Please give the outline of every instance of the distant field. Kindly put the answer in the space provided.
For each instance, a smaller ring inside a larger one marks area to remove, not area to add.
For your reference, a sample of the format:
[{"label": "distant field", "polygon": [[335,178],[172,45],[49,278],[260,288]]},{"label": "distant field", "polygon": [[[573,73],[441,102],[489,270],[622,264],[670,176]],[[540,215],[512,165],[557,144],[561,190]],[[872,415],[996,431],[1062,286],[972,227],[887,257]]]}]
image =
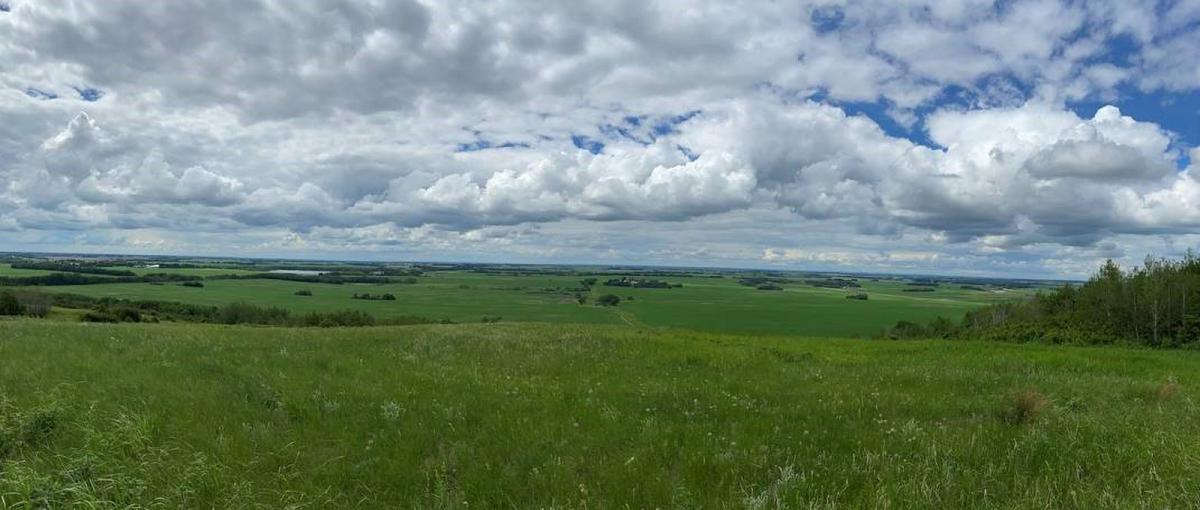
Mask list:
[{"label": "distant field", "polygon": [[0,507],[327,508],[731,508],[1188,508],[1200,502],[1200,426],[1195,392],[1200,386],[1200,353],[939,341],[876,341],[724,336],[601,326],[489,325],[303,330],[186,325],[104,325],[21,320],[0,322]]},{"label": "distant field", "polygon": [[217,275],[238,275],[251,274],[257,271],[241,270],[243,269],[212,268],[152,268],[121,266],[109,266],[108,269],[128,270],[133,272],[138,275],[144,275],[154,273],[171,273],[205,277]]},{"label": "distant field", "polygon": [[[683,328],[717,332],[825,336],[871,335],[902,320],[921,321],[943,315],[956,321],[969,309],[993,302],[1016,299],[1033,291],[992,292],[961,289],[947,284],[934,292],[902,292],[907,287],[903,282],[862,280],[863,289],[845,290],[818,288],[800,284],[785,284],[783,291],[763,291],[737,284],[736,278],[670,277],[662,279],[683,284],[683,288],[669,289],[616,288],[597,285],[591,290],[590,299],[609,292],[628,299],[615,308],[577,305],[572,289],[579,287],[580,276],[500,276],[466,272],[436,272],[418,279],[418,284],[314,284],[272,280],[208,280],[202,290],[175,285],[123,284],[52,287],[46,290],[104,297],[160,300],[215,305],[238,301],[281,307],[300,312],[358,308],[380,317],[413,315],[464,322],[479,322],[485,315],[511,321],[599,324],[624,324]],[[366,301],[350,299],[354,293],[395,294],[397,301]],[[869,301],[846,300],[847,293],[868,292]],[[313,291],[311,298],[293,295],[301,288]],[[214,274],[229,274],[229,270],[213,269]]]},{"label": "distant field", "polygon": [[[239,301],[265,306],[277,306],[300,312],[360,309],[379,317],[417,315],[437,319],[447,318],[459,322],[479,322],[483,316],[500,316],[506,320],[573,323],[621,324],[621,319],[611,310],[593,306],[578,306],[571,293],[545,292],[541,289],[577,285],[577,278],[559,277],[529,277],[511,278],[465,274],[455,277],[438,276],[420,279],[420,284],[316,284],[274,280],[205,280],[205,288],[190,288],[177,285],[112,284],[52,287],[49,291],[75,293],[92,296],[173,301],[197,304],[218,305]],[[397,301],[367,301],[350,299],[354,293],[395,294]],[[312,290],[313,297],[296,296],[295,292],[303,289]]]},{"label": "distant field", "polygon": [[0,277],[17,276],[36,276],[49,274],[49,271],[24,269],[16,269],[12,268],[11,264],[4,263],[0,265]]},{"label": "distant field", "polygon": [[[793,334],[811,336],[849,336],[874,334],[900,320],[921,321],[942,316],[957,320],[968,310],[985,304],[1027,296],[1029,291],[998,293],[965,290],[949,287],[928,293],[907,293],[904,283],[861,281],[863,288],[846,290],[818,288],[800,284],[785,284],[783,291],[765,291],[738,285],[735,279],[688,278],[671,280],[684,281],[683,289],[621,289],[615,294],[636,297],[633,301],[622,303],[619,308],[647,325],[736,333]],[[871,298],[866,301],[846,300],[847,294],[866,292]],[[613,291],[599,286],[597,293]]]}]

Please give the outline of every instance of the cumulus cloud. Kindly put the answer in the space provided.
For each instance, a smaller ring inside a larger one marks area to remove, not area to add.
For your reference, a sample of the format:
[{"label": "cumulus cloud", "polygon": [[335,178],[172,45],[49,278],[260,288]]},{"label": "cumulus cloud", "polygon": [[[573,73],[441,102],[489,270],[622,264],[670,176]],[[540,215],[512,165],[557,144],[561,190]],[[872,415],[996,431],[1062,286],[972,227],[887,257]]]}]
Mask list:
[{"label": "cumulus cloud", "polygon": [[[104,230],[169,230],[224,237],[239,246],[440,246],[470,256],[479,245],[577,255],[621,253],[624,246],[580,241],[583,231],[613,237],[613,225],[634,226],[665,238],[702,246],[687,251],[661,246],[643,251],[645,257],[726,257],[759,263],[999,264],[1017,252],[1067,255],[1110,253],[1096,247],[1137,236],[1190,235],[1200,225],[1200,189],[1195,168],[1180,170],[1188,142],[1149,118],[1136,119],[1111,105],[1081,113],[1075,100],[1101,104],[1139,90],[1141,93],[1195,94],[1198,10],[1181,1],[1159,10],[1136,0],[1084,4],[1051,0],[931,2],[929,0],[763,3],[735,8],[718,2],[490,2],[323,0],[294,6],[279,3],[184,0],[148,7],[144,2],[14,2],[0,15],[0,231],[87,232],[89,241],[177,247],[144,241],[154,236],[92,234]],[[753,222],[732,222],[762,214],[782,215],[803,233],[818,228],[841,244],[822,246],[823,254],[774,239],[772,232],[792,231],[772,215],[772,229],[752,229]],[[893,251],[851,249],[880,239],[908,240]],[[698,224],[724,230],[685,240],[683,232]]]}]

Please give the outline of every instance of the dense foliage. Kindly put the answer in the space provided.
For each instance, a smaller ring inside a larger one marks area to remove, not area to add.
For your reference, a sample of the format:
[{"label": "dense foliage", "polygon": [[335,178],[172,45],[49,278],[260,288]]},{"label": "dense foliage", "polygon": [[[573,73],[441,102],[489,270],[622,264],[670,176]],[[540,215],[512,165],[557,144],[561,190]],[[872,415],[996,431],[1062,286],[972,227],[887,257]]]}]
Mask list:
[{"label": "dense foliage", "polygon": [[11,292],[6,291],[4,292],[0,292],[0,315],[9,316],[24,315],[24,306],[20,303],[15,295]]},{"label": "dense foliage", "polygon": [[[296,313],[280,307],[255,305],[243,302],[235,302],[220,306],[207,306],[165,301],[141,300],[127,300],[111,298],[95,298],[74,294],[55,294],[48,296],[30,293],[29,302],[36,303],[38,297],[59,307],[87,310],[81,318],[84,322],[156,322],[160,321],[305,327],[354,327],[359,326],[449,323],[449,320],[436,320],[419,316],[406,316],[379,318],[359,310],[339,310],[323,312]],[[32,307],[26,306],[24,314],[34,315]]]},{"label": "dense foliage", "polygon": [[5,290],[0,293],[0,316],[27,316],[41,318],[48,315],[51,305],[50,299],[42,293],[25,290]]},{"label": "dense foliage", "polygon": [[53,273],[48,275],[0,277],[0,286],[50,286],[87,285],[121,283],[153,283],[194,281],[200,278],[196,276],[171,273],[157,273],[140,276],[103,276],[74,273]]},{"label": "dense foliage", "polygon": [[209,279],[233,279],[238,280],[261,279],[280,280],[307,283],[344,284],[352,283],[369,284],[382,284],[386,283],[401,284],[417,284],[417,279],[413,277],[405,277],[399,278],[376,275],[360,275],[335,273],[313,274],[278,273],[254,273],[242,275],[222,275],[210,277]]},{"label": "dense foliage", "polygon": [[606,294],[600,296],[596,299],[596,303],[602,306],[617,306],[621,302],[621,298],[619,296],[612,294]]},{"label": "dense foliage", "polygon": [[1142,266],[1124,270],[1111,260],[1107,261],[1091,279],[1081,285],[1064,285],[1053,291],[1038,294],[1030,300],[992,305],[967,313],[959,325],[940,318],[927,324],[900,322],[888,333],[892,337],[961,337],[1011,341],[1086,344],[1123,342],[1159,347],[1200,346],[1200,258],[1190,252],[1182,259],[1148,258]]},{"label": "dense foliage", "polygon": [[351,299],[368,300],[396,301],[395,295],[388,293],[379,294],[361,293],[354,293]]},{"label": "dense foliage", "polygon": [[822,280],[814,280],[816,279],[805,280],[805,283],[812,286],[822,288],[832,288],[836,289],[851,288],[861,288],[861,285],[855,279],[843,278],[829,278]]},{"label": "dense foliage", "polygon": [[12,262],[11,267],[15,269],[42,270],[60,272],[65,272],[100,275],[107,276],[137,276],[134,272],[127,270],[112,269],[78,262],[56,261],[26,261],[24,262]]},{"label": "dense foliage", "polygon": [[737,282],[740,285],[751,287],[760,288],[767,285],[772,285],[792,283],[794,282],[792,280],[784,278],[777,278],[758,276],[749,276],[747,277],[739,278]]},{"label": "dense foliage", "polygon": [[677,288],[681,288],[683,284],[672,284],[665,281],[654,279],[645,279],[634,277],[621,277],[607,280],[603,283],[604,286],[617,287],[642,288],[654,288],[658,289]]}]

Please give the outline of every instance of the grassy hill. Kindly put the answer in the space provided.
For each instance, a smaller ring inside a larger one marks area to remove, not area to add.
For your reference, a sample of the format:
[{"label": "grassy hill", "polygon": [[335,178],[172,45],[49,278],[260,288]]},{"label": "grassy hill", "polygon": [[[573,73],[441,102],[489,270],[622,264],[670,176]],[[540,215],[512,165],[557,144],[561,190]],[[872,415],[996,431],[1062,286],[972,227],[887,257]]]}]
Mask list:
[{"label": "grassy hill", "polygon": [[1188,507],[1200,502],[1200,427],[1194,390],[1200,387],[1200,353],[939,341],[902,342],[722,336],[612,326],[488,325],[337,329],[256,328],[167,324],[107,325],[19,320],[0,323],[0,508],[38,506],[272,507],[570,507],[928,508],[933,507],[1075,508]]}]

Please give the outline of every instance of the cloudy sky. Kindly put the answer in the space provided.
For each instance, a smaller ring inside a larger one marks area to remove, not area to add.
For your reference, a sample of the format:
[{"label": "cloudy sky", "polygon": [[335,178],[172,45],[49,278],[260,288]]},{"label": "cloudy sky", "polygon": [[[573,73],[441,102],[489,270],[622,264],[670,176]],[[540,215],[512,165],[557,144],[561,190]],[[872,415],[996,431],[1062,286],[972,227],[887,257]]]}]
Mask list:
[{"label": "cloudy sky", "polygon": [[1136,264],[1147,254],[1177,255],[1200,242],[1200,0],[1025,1],[911,0],[729,2],[617,0],[385,0],[288,2],[279,0],[0,0],[0,250],[382,259],[690,265],[1080,277],[1105,257]]}]

